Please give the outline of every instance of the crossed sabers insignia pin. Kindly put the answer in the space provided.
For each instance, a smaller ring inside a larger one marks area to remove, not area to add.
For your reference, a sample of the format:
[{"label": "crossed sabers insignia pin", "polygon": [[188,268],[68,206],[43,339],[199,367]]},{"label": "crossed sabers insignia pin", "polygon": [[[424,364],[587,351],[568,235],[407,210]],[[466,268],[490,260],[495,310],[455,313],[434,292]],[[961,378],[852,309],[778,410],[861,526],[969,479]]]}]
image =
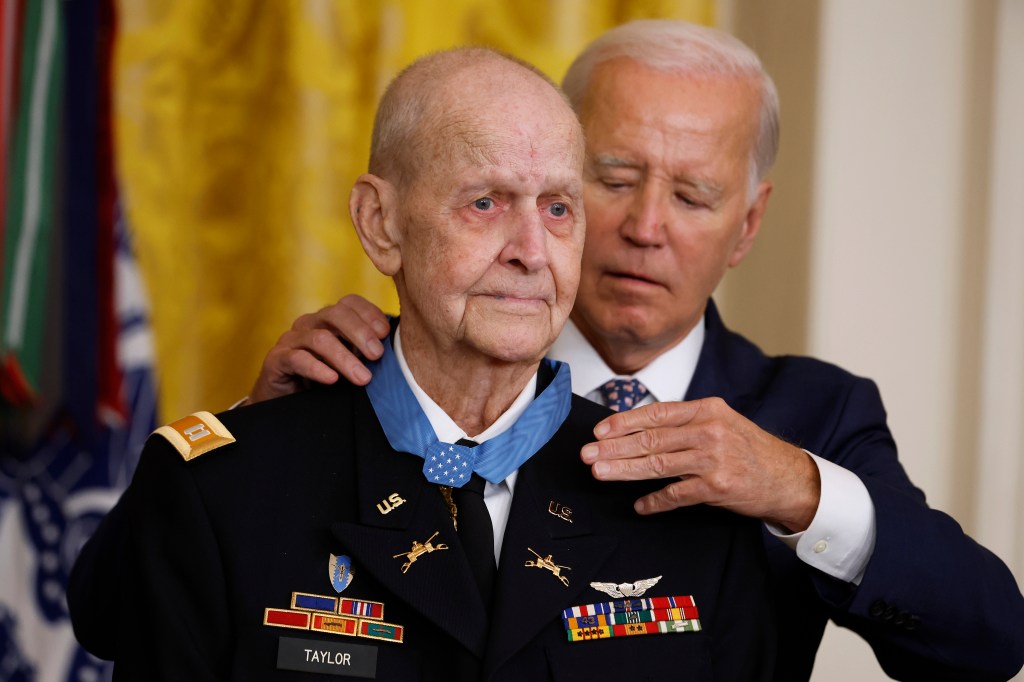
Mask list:
[{"label": "crossed sabers insignia pin", "polygon": [[423,554],[441,550],[447,550],[448,546],[444,543],[432,544],[433,539],[438,535],[439,531],[435,531],[435,533],[423,543],[413,540],[411,551],[393,555],[393,558],[405,557],[409,560],[402,565],[401,570],[403,574],[407,572],[410,566]]},{"label": "crossed sabers insignia pin", "polygon": [[561,581],[565,586],[569,587],[569,582],[567,577],[561,574],[562,570],[571,570],[570,567],[556,564],[553,559],[550,553],[545,558],[528,546],[528,550],[535,555],[536,560],[528,560],[524,563],[526,567],[535,567],[551,571],[553,575]]}]

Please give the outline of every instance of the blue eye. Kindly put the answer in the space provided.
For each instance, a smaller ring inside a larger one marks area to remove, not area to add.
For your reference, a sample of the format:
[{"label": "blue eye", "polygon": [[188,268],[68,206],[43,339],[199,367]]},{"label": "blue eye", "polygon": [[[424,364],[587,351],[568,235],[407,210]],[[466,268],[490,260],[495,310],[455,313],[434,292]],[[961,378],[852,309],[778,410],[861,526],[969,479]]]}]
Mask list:
[{"label": "blue eye", "polygon": [[493,207],[494,203],[492,199],[488,197],[482,197],[484,198],[477,199],[474,203],[475,208],[482,211],[486,211],[489,210]]},{"label": "blue eye", "polygon": [[567,214],[568,208],[566,204],[559,202],[557,202],[550,205],[549,210],[552,215],[556,217],[561,217]]}]

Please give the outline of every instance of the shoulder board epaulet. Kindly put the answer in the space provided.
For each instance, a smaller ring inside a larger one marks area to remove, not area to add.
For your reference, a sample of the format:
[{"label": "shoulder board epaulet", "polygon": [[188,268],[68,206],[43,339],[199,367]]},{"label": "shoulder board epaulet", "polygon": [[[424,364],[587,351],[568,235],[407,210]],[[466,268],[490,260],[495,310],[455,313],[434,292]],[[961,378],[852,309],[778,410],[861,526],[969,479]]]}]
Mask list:
[{"label": "shoulder board epaulet", "polygon": [[225,445],[235,442],[235,439],[219,420],[209,412],[200,411],[158,428],[153,432],[162,436],[176,448],[185,461],[189,461],[205,453]]}]

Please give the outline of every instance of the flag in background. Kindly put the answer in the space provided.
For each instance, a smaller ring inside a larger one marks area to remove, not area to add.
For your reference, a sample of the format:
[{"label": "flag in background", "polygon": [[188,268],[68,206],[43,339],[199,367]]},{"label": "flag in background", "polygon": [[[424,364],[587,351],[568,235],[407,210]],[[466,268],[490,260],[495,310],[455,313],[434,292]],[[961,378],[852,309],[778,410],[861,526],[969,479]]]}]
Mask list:
[{"label": "flag in background", "polygon": [[68,574],[78,551],[128,483],[146,438],[155,426],[156,406],[152,367],[152,347],[145,298],[124,223],[117,220],[113,261],[118,320],[117,363],[121,376],[119,394],[125,408],[114,421],[100,422],[104,414],[95,412],[95,433],[87,440],[66,404],[56,410],[40,438],[30,448],[17,444],[0,459],[0,680],[7,682],[70,682],[109,679],[109,665],[83,652],[75,643],[67,614],[64,592]]},{"label": "flag in background", "polygon": [[119,210],[114,176],[110,108],[111,52],[115,26],[112,1],[31,0],[5,3],[3,17],[5,172],[2,346],[4,379],[0,415],[0,673],[0,681],[64,682],[109,679],[109,665],[86,654],[73,640],[64,594],[67,576],[78,551],[129,480],[144,441],[156,422],[151,343],[145,298],[127,230]]},{"label": "flag in background", "polygon": [[[525,58],[558,79],[582,45],[610,26],[638,17],[675,17],[712,23],[713,0],[455,0],[439,5],[412,0],[298,0],[291,2],[180,0],[4,0],[0,20],[0,161],[0,264],[0,646],[0,681],[64,682],[109,679],[110,667],[76,647],[67,617],[63,587],[78,550],[129,481],[144,441],[154,424],[158,402],[168,416],[229,405],[247,391],[266,351],[296,316],[355,291],[395,312],[394,289],[366,260],[347,220],[348,187],[365,166],[375,100],[395,73],[423,53],[460,44],[488,44]],[[157,401],[153,370],[154,338],[161,371],[161,399]],[[152,292],[152,335],[145,290]],[[135,265],[134,243],[145,278]]]},{"label": "flag in background", "polygon": [[2,336],[0,340],[0,393],[15,404],[28,405],[39,386],[42,355],[42,332],[50,249],[50,234],[54,219],[53,178],[62,74],[63,45],[58,2],[10,2],[4,8],[5,145],[4,240],[4,267],[2,308]]}]

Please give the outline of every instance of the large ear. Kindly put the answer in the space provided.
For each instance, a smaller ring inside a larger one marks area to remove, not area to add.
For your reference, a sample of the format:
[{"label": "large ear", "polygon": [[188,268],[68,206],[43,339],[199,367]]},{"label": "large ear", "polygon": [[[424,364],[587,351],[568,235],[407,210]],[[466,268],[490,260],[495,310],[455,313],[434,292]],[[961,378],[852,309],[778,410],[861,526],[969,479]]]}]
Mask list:
[{"label": "large ear", "polygon": [[756,190],[756,196],[747,212],[739,239],[728,261],[729,268],[739,265],[752,248],[756,237],[760,229],[763,217],[766,211],[769,197],[772,191],[772,183],[766,180],[759,183]]},{"label": "large ear", "polygon": [[359,238],[365,251],[379,271],[388,276],[394,276],[401,268],[401,255],[399,233],[397,226],[397,192],[391,183],[373,174],[363,174],[357,180],[350,194],[349,206],[351,218]]}]

